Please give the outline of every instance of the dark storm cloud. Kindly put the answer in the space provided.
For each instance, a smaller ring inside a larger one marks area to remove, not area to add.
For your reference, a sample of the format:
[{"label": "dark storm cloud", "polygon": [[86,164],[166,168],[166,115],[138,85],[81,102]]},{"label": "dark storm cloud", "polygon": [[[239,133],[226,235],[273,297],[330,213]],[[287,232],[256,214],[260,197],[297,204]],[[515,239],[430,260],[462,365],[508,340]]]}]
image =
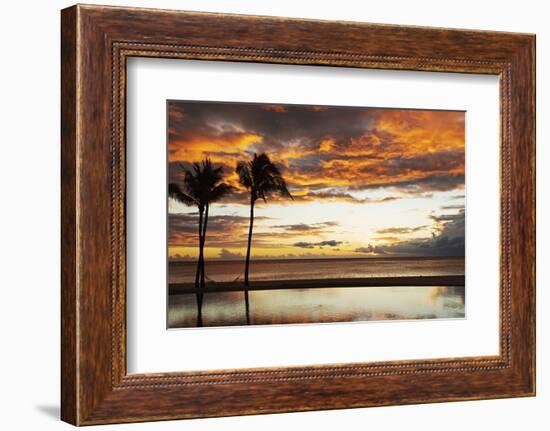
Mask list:
[{"label": "dark storm cloud", "polygon": [[[453,190],[464,186],[464,113],[448,111],[424,111],[372,108],[303,106],[299,105],[269,105],[244,103],[188,102],[170,101],[169,106],[169,161],[183,161],[183,167],[188,168],[190,162],[210,157],[216,165],[222,166],[232,186],[239,186],[234,172],[237,162],[255,153],[267,152],[278,166],[291,189],[303,200],[338,200],[338,197],[313,192],[332,187],[344,188],[339,199],[354,203],[367,203],[353,197],[348,191],[391,187],[410,194]],[[169,169],[169,181],[181,181],[182,175],[171,162]],[[244,195],[235,194],[226,199],[235,203],[245,203]]]},{"label": "dark storm cloud", "polygon": [[407,234],[423,230],[427,228],[429,226],[424,225],[422,226],[412,227],[394,228],[390,228],[378,230],[377,229],[376,233],[384,235],[391,234]]},{"label": "dark storm cloud", "polygon": [[395,201],[402,198],[398,196],[388,196],[380,198],[360,198],[346,192],[347,188],[341,189],[343,190],[333,189],[317,191],[315,187],[310,186],[307,194],[301,194],[295,193],[293,196],[295,201],[322,201],[345,202],[365,204],[384,203]]},{"label": "dark storm cloud", "polygon": [[445,210],[464,210],[464,205],[445,205],[440,207],[442,208],[440,209]]},{"label": "dark storm cloud", "polygon": [[335,247],[340,245],[344,243],[342,241],[328,240],[324,240],[326,241],[314,242],[305,242],[303,241],[294,243],[293,245],[294,247],[303,248],[307,248],[324,247],[326,246],[331,247]]},{"label": "dark storm cloud", "polygon": [[[245,217],[233,215],[212,215],[208,217],[207,234],[207,246],[232,247],[243,247],[246,243],[246,239],[243,233],[248,227],[249,221],[249,217]],[[169,214],[168,221],[169,225],[168,234],[168,242],[170,246],[196,246],[198,243],[198,224],[199,218],[197,213],[190,213],[186,214]],[[259,216],[255,218],[256,226],[261,227],[261,221],[270,220],[270,217]],[[262,243],[261,238],[257,243]]]},{"label": "dark storm cloud", "polygon": [[464,153],[463,149],[453,149],[431,153],[427,153],[412,157],[395,157],[387,160],[383,164],[387,169],[387,173],[391,175],[398,175],[405,171],[417,170],[416,171],[422,170],[430,172],[444,171],[454,171],[464,168]]},{"label": "dark storm cloud", "polygon": [[372,124],[372,114],[363,108],[343,107],[324,107],[324,109],[311,109],[307,106],[299,105],[279,105],[282,109],[268,109],[275,105],[249,104],[238,104],[238,109],[234,103],[204,102],[184,102],[170,101],[169,106],[170,112],[175,111],[181,115],[177,118],[170,118],[170,124],[174,129],[173,138],[184,138],[197,135],[219,135],[246,131],[250,133],[256,133],[269,138],[269,145],[276,145],[283,142],[300,138],[304,138],[312,145],[327,135],[345,138],[352,136],[358,136],[368,127]]},{"label": "dark storm cloud", "polygon": [[[303,237],[305,235],[311,235],[320,236],[329,235],[333,232],[333,228],[339,225],[339,223],[331,221],[326,222],[315,223],[309,224],[303,223],[284,225],[279,225],[266,227],[266,230],[262,231],[257,231],[254,233],[254,237],[269,238],[276,242],[280,242],[281,239],[295,239]],[[243,231],[242,236],[247,237],[248,233]]]},{"label": "dark storm cloud", "polygon": [[330,227],[334,227],[338,225],[338,223],[333,221],[329,221],[327,222],[308,224],[303,223],[287,225],[281,225],[273,226],[273,228],[282,229],[289,231],[294,231],[306,233],[309,232],[322,230]]},{"label": "dark storm cloud", "polygon": [[388,245],[382,246],[377,246],[369,245],[355,249],[356,253],[363,253],[389,255],[420,256],[465,256],[465,212],[461,210],[458,214],[450,215],[433,216],[434,221],[440,224],[441,230],[438,234],[434,234],[431,238],[425,238],[403,241]]},{"label": "dark storm cloud", "polygon": [[437,215],[433,214],[429,216],[431,219],[437,222],[446,222],[464,219],[464,215],[462,211],[460,213],[456,214],[449,214]]},{"label": "dark storm cloud", "polygon": [[449,191],[463,188],[464,184],[464,174],[460,173],[461,174],[433,174],[422,178],[411,180],[399,180],[399,176],[396,176],[396,181],[390,181],[378,183],[374,183],[349,187],[353,190],[364,190],[380,188],[387,188],[398,189],[403,192],[415,193],[436,192]]}]

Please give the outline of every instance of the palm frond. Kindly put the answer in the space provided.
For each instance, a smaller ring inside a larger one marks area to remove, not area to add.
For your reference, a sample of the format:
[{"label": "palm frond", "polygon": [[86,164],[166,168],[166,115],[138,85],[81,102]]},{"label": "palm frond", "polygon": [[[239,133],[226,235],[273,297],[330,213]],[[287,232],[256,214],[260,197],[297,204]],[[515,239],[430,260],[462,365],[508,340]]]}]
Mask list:
[{"label": "palm frond", "polygon": [[253,160],[246,162],[239,162],[236,170],[239,176],[239,182],[251,192],[252,200],[260,198],[265,201],[273,194],[277,194],[283,197],[293,198],[288,189],[285,181],[279,169],[269,158],[265,153],[258,155],[254,153]]},{"label": "palm frond", "polygon": [[179,186],[175,183],[170,183],[168,189],[168,196],[173,199],[186,205],[191,206],[197,204],[196,200],[190,196],[182,192]]},{"label": "palm frond", "polygon": [[250,162],[246,161],[239,161],[236,168],[236,171],[239,177],[239,183],[249,190],[252,188],[253,184],[251,170]]},{"label": "palm frond", "polygon": [[234,192],[235,191],[234,187],[231,186],[225,183],[223,183],[216,185],[210,192],[210,202],[215,202],[220,200],[226,196]]}]

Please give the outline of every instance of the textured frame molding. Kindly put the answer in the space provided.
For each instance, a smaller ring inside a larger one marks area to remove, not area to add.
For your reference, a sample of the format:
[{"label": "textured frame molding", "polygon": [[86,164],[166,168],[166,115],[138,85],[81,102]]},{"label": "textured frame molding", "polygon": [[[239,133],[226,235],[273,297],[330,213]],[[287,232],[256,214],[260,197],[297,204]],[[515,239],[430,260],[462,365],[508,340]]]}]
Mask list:
[{"label": "textured frame molding", "polygon": [[[306,410],[535,395],[535,320],[534,56],[535,40],[533,35],[317,21],[79,5],[62,11],[62,419],[75,425]],[[233,61],[492,74],[500,76],[501,132],[501,219],[500,354],[496,356],[258,369],[126,375],[125,193],[126,59],[131,56]]]}]

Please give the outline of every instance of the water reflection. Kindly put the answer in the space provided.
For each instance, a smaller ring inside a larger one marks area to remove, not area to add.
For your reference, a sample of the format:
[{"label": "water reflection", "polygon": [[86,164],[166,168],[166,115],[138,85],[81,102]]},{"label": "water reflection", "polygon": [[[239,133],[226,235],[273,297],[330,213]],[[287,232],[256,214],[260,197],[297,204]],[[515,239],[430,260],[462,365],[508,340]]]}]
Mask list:
[{"label": "water reflection", "polygon": [[[300,323],[320,323],[383,320],[432,319],[437,318],[465,318],[465,288],[461,286],[437,286],[433,287],[374,287],[290,289],[250,291],[250,319],[252,325]],[[225,326],[246,325],[245,305],[242,292],[205,293],[203,307],[203,326]],[[194,294],[170,295],[168,311],[168,327],[173,328],[196,327],[196,299]]]}]

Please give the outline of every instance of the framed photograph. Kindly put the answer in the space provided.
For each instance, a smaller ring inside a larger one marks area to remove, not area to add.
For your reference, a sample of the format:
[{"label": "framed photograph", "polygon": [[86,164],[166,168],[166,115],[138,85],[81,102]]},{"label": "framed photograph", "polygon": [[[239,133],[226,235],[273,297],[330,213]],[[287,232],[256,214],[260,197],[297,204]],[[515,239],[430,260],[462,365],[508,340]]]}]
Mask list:
[{"label": "framed photograph", "polygon": [[425,319],[465,318],[465,180],[465,112],[310,105],[293,105],[169,100],[168,105],[168,328]]},{"label": "framed photograph", "polygon": [[527,396],[535,395],[535,35],[80,5],[62,10],[62,420],[81,425]]}]

